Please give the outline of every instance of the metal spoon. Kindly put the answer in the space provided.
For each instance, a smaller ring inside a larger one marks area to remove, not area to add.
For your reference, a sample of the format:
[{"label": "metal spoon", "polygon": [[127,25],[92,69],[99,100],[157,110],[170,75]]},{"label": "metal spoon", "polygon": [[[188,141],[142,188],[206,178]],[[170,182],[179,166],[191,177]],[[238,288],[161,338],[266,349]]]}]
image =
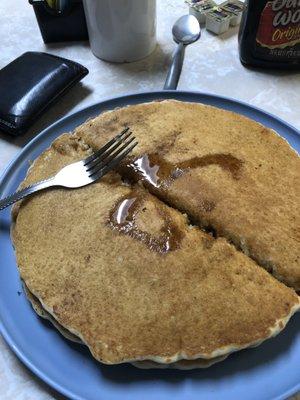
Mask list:
[{"label": "metal spoon", "polygon": [[179,18],[174,24],[172,29],[173,39],[178,45],[173,55],[172,63],[169,69],[167,77],[164,86],[164,90],[176,90],[182,68],[184,57],[185,47],[190,44],[196,41],[200,38],[201,32],[200,26],[197,18],[192,15],[186,15]]}]

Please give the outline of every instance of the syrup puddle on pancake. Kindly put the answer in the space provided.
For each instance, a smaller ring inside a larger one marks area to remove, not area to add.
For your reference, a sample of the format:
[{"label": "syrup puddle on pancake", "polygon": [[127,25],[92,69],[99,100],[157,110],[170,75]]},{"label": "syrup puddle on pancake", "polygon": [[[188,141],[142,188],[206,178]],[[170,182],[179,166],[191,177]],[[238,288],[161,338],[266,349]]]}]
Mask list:
[{"label": "syrup puddle on pancake", "polygon": [[163,209],[155,208],[159,216],[163,221],[163,225],[160,230],[159,235],[154,235],[139,228],[137,224],[137,219],[140,212],[142,212],[145,196],[138,193],[133,192],[120,200],[111,211],[108,224],[113,229],[123,234],[125,234],[143,243],[151,250],[163,254],[178,249],[185,233],[173,222],[171,217],[165,207]]}]

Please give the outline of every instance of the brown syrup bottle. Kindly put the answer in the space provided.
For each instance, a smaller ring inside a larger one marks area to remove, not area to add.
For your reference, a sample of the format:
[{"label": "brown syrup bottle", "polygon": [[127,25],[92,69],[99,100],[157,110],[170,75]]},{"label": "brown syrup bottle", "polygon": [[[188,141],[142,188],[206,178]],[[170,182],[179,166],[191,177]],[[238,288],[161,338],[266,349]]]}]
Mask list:
[{"label": "brown syrup bottle", "polygon": [[294,69],[300,69],[300,0],[246,0],[245,7],[239,33],[239,50],[241,62],[245,65],[269,68]]}]

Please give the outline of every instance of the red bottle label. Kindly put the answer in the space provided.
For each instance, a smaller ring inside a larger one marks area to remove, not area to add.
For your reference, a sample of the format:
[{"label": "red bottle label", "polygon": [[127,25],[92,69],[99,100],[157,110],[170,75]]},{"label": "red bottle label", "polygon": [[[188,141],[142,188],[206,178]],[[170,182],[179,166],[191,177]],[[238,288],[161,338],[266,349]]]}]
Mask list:
[{"label": "red bottle label", "polygon": [[288,58],[300,57],[300,50],[297,44],[300,44],[300,0],[275,0],[267,2],[261,14],[255,42],[267,50],[268,55],[278,56]]}]

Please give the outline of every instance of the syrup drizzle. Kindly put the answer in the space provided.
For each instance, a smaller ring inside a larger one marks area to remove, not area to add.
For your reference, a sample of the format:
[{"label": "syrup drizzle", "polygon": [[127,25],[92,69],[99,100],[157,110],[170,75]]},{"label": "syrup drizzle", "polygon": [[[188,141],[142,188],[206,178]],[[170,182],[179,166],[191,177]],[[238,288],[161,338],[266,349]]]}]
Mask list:
[{"label": "syrup drizzle", "polygon": [[126,174],[131,179],[135,181],[142,180],[153,188],[159,189],[157,188],[165,189],[169,187],[171,183],[189,170],[201,167],[205,167],[211,165],[217,165],[224,170],[230,173],[233,179],[239,179],[243,161],[229,154],[224,154],[220,153],[216,154],[211,154],[200,157],[194,157],[191,159],[175,164],[169,162],[165,160],[157,153],[153,153],[151,154],[146,154],[136,159],[131,158],[127,164],[120,167],[120,172]]}]

